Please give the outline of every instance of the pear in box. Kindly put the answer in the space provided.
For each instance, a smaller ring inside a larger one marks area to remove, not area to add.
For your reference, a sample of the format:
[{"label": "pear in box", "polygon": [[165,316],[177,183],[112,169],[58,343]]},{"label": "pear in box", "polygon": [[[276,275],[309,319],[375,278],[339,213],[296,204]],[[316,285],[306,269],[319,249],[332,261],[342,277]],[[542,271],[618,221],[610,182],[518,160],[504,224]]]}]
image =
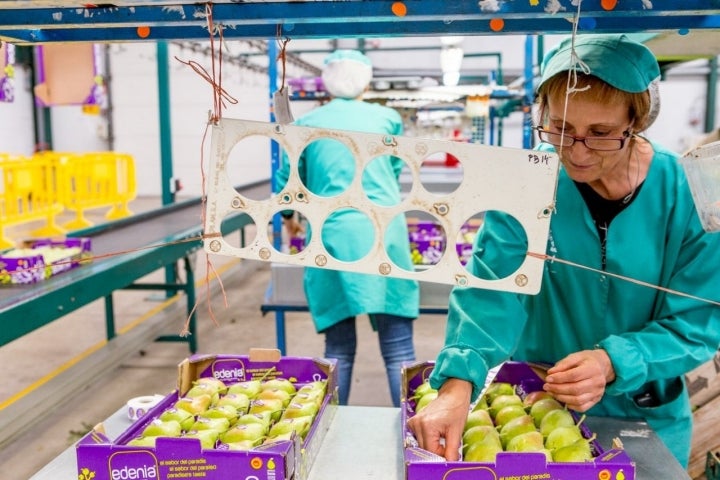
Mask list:
[{"label": "pear in box", "polygon": [[294,384],[290,379],[280,378],[275,378],[262,382],[261,386],[261,390],[276,390],[278,389],[287,392],[289,396],[294,395],[297,391],[297,390]]},{"label": "pear in box", "polygon": [[236,422],[239,417],[239,413],[233,406],[229,405],[222,405],[218,406],[212,407],[198,415],[198,420],[201,418],[215,419],[220,418],[226,419],[231,426]]},{"label": "pear in box", "polygon": [[592,452],[591,443],[594,439],[595,435],[589,439],[585,439],[583,438],[568,445],[552,451],[552,457],[554,462],[588,462],[594,459]]},{"label": "pear in box", "polygon": [[465,431],[462,437],[463,452],[466,452],[473,445],[479,443],[495,443],[502,448],[501,440],[497,431],[493,426],[483,425],[477,425]]},{"label": "pear in box", "polygon": [[247,413],[250,403],[250,399],[247,395],[240,393],[227,393],[219,398],[216,404],[217,407],[227,406],[231,406],[237,411],[243,413]]},{"label": "pear in box", "polygon": [[282,418],[294,418],[307,416],[314,417],[318,412],[318,408],[317,404],[311,402],[307,403],[299,403],[291,402],[287,407],[282,413]]},{"label": "pear in box", "polygon": [[481,425],[494,426],[494,423],[487,410],[474,410],[468,413],[464,428],[464,431],[466,431],[470,428]]},{"label": "pear in box", "polygon": [[519,395],[515,394],[508,395],[497,395],[491,403],[488,410],[492,418],[495,419],[499,411],[504,408],[511,405],[517,405],[522,407],[522,400]]},{"label": "pear in box", "polygon": [[278,399],[255,399],[251,401],[250,407],[248,412],[253,413],[270,412],[272,421],[277,421],[285,408],[282,400]]},{"label": "pear in box", "polygon": [[575,422],[574,418],[568,409],[556,409],[549,412],[543,417],[540,426],[540,431],[546,438],[552,430],[562,426],[574,426]]},{"label": "pear in box", "polygon": [[213,430],[219,433],[222,433],[226,431],[230,428],[230,421],[226,418],[210,418],[199,416],[198,418],[191,428],[192,431]]},{"label": "pear in box", "polygon": [[545,447],[542,434],[538,431],[530,431],[514,436],[508,443],[505,451],[512,452],[539,452],[543,453],[548,461],[552,461],[552,455],[550,450]]},{"label": "pear in box", "polygon": [[251,413],[241,415],[235,423],[235,425],[252,424],[256,423],[264,426],[266,430],[269,428],[273,420],[272,417],[272,412],[268,411],[263,412]]},{"label": "pear in box", "polygon": [[262,439],[266,436],[267,429],[264,425],[258,423],[254,424],[237,424],[219,436],[219,438],[224,443],[234,443],[242,441],[258,441]]},{"label": "pear in box", "polygon": [[562,410],[564,409],[563,405],[551,396],[550,398],[542,398],[533,403],[529,410],[529,414],[533,417],[536,427],[540,427],[542,420],[547,413],[553,410]]},{"label": "pear in box", "polygon": [[491,405],[497,396],[504,395],[512,395],[516,394],[514,386],[512,384],[505,382],[491,382],[486,388],[483,395],[486,400],[488,405]]},{"label": "pear in box", "polygon": [[255,398],[256,400],[275,399],[280,399],[283,403],[283,407],[287,406],[290,402],[292,395],[283,389],[275,388],[268,388],[260,391]]},{"label": "pear in box", "polygon": [[149,447],[155,447],[157,436],[140,436],[142,437],[137,437],[130,440],[127,444],[128,446]]},{"label": "pear in box", "polygon": [[528,415],[518,417],[514,418],[506,423],[500,430],[500,437],[503,447],[506,447],[509,441],[514,437],[525,432],[537,431],[532,418]]},{"label": "pear in box", "polygon": [[174,404],[174,408],[185,410],[194,415],[200,414],[208,409],[211,405],[212,397],[207,394],[202,394],[194,398],[186,397],[182,397]]},{"label": "pear in box", "polygon": [[221,380],[214,377],[202,377],[197,379],[194,383],[194,385],[203,384],[210,386],[212,390],[222,395],[227,392],[228,386]]},{"label": "pear in box", "polygon": [[206,429],[204,430],[192,430],[184,434],[182,438],[195,438],[200,440],[202,450],[203,449],[214,449],[218,438],[219,434],[216,430],[210,429]]},{"label": "pear in box", "polygon": [[186,410],[170,407],[161,413],[157,420],[165,421],[174,420],[181,424],[181,430],[185,431],[189,430],[191,426],[195,421],[195,416]]},{"label": "pear in box", "polygon": [[268,437],[272,438],[287,434],[294,432],[302,438],[304,439],[309,431],[313,421],[314,416],[298,416],[300,417],[287,418],[283,418],[273,425],[268,432]]},{"label": "pear in box", "polygon": [[500,428],[508,422],[514,418],[526,415],[526,409],[521,405],[509,405],[504,407],[497,412],[494,421],[495,425]]},{"label": "pear in box", "polygon": [[178,421],[174,420],[163,421],[158,419],[155,419],[143,429],[142,434],[143,437],[161,436],[166,437],[176,437],[180,436],[182,429],[180,424]]}]

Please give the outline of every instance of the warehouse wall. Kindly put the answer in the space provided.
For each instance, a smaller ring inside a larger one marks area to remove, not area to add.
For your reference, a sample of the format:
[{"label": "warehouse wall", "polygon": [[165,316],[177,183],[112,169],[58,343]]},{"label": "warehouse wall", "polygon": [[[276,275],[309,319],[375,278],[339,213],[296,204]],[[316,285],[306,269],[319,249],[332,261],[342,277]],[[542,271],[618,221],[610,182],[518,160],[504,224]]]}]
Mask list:
[{"label": "warehouse wall", "polygon": [[[60,151],[108,150],[110,144],[118,151],[132,154],[136,159],[138,194],[142,196],[157,196],[161,193],[159,122],[156,45],[148,43],[111,44],[109,48],[112,109],[108,115],[87,115],[77,106],[52,107],[54,149]],[[169,44],[172,151],[174,175],[184,184],[180,196],[199,196],[202,191],[200,167],[203,154],[208,156],[209,134],[202,149],[208,113],[213,105],[211,86],[189,67],[174,59],[193,60],[210,69],[210,60],[207,55]],[[703,135],[705,87],[705,62],[694,62],[687,67],[671,70],[661,85],[662,110],[657,122],[648,132],[649,136],[678,151],[684,151]],[[15,103],[0,103],[0,151],[28,155],[34,151],[31,85],[27,70],[17,68]],[[265,121],[269,119],[269,88],[267,76],[226,64],[223,69],[223,86],[238,102],[223,111],[224,117]],[[502,55],[502,65],[507,77],[523,73],[525,36],[506,36],[501,43],[484,37],[466,37],[462,45],[466,52],[493,51]],[[232,152],[241,158],[231,178],[234,184],[250,183],[270,176],[269,142],[248,142],[243,152]],[[407,51],[369,52],[377,70],[388,71],[411,68],[421,70],[439,65],[439,52],[427,50]],[[440,44],[438,38],[408,38],[368,39],[368,47],[389,48],[417,47]],[[503,144],[510,147],[522,146],[521,113],[514,113],[504,121]],[[474,57],[463,60],[463,72],[496,68],[497,59]],[[329,47],[328,41],[294,41],[289,44],[290,51]],[[295,117],[314,107],[314,102],[292,102]],[[288,65],[288,76],[307,75],[304,71]],[[303,55],[319,65],[324,53]],[[545,48],[550,49],[558,37],[546,37]],[[355,47],[355,40],[341,41],[340,47]],[[230,44],[230,53],[238,47]]]}]

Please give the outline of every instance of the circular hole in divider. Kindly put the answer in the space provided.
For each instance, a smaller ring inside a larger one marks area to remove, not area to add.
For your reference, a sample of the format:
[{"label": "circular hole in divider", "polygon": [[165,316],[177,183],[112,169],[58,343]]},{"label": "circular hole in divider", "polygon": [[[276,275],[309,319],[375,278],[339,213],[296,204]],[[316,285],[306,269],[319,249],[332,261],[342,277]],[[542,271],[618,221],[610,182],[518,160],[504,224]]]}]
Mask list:
[{"label": "circular hole in divider", "polygon": [[[474,276],[484,280],[496,280],[506,278],[515,272],[525,260],[528,250],[528,241],[526,232],[521,223],[513,216],[506,212],[491,210],[472,217],[466,224],[472,223],[472,219],[481,218],[475,235],[481,235],[480,240],[482,248],[478,258],[474,257],[465,266],[466,270]],[[473,235],[473,241],[477,240]]]},{"label": "circular hole in divider", "polygon": [[[426,212],[412,210],[400,214],[393,218],[389,227],[385,234],[384,240],[387,256],[400,268],[407,271],[413,271],[437,264],[444,254],[447,244],[447,238],[443,227],[435,217]],[[408,242],[404,242],[400,236],[404,230]],[[406,253],[409,252],[409,263]]]},{"label": "circular hole in divider", "polygon": [[346,191],[351,184],[355,176],[356,160],[354,155],[348,146],[339,140],[327,137],[312,140],[303,150],[299,163],[299,170],[301,178],[307,189],[314,194],[323,197],[332,197],[340,195]]},{"label": "circular hole in divider", "polygon": [[372,222],[365,213],[353,208],[343,208],[333,211],[325,220],[322,227],[322,242],[324,247],[331,256],[340,261],[347,262],[355,262],[367,256],[374,246],[376,233]]},{"label": "circular hole in divider", "polygon": [[236,143],[228,153],[225,169],[228,180],[233,187],[244,196],[252,200],[267,200],[271,193],[268,187],[260,187],[249,189],[242,186],[267,178],[268,161],[271,157],[271,150],[281,152],[279,143],[273,139],[262,135],[249,135]]},{"label": "circular hole in divider", "polygon": [[229,245],[238,248],[243,248],[255,241],[257,234],[256,225],[254,220],[248,213],[233,213],[224,217],[220,225],[220,231],[223,238]]},{"label": "circular hole in divider", "polygon": [[408,166],[400,157],[385,155],[373,158],[363,171],[362,182],[363,191],[368,199],[376,205],[389,207],[398,205],[402,200],[396,179],[401,171],[408,170]]}]

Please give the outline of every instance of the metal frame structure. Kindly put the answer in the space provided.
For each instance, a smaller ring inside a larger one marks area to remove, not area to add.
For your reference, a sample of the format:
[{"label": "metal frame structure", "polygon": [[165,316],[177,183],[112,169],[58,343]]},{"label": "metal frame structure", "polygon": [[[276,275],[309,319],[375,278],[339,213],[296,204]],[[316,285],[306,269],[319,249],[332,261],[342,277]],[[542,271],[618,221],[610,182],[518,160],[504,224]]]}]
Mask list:
[{"label": "metal frame structure", "polygon": [[450,2],[438,0],[411,0],[403,2],[380,0],[362,1],[358,0],[342,1],[319,0],[306,2],[221,0],[205,3],[183,0],[117,0],[107,3],[90,4],[82,0],[63,1],[49,0],[0,0],[0,39],[17,44],[82,41],[103,42],[147,41],[204,39],[208,37],[207,12],[211,5],[213,25],[222,25],[224,38],[274,38],[280,35],[296,38],[320,38],[443,35],[562,34],[571,32],[578,9],[582,12],[578,32],[607,32],[709,29],[720,28],[720,0],[667,0],[652,2],[648,0],[583,0],[578,7],[578,0],[457,0]]}]

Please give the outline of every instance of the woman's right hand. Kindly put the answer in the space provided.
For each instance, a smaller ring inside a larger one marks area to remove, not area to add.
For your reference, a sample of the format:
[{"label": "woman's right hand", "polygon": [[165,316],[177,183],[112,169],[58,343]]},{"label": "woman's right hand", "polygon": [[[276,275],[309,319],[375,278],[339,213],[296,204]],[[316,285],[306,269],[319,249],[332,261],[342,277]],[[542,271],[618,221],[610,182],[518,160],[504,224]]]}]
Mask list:
[{"label": "woman's right hand", "polygon": [[463,380],[451,378],[442,385],[438,392],[438,396],[417,414],[408,420],[408,427],[416,437],[419,447],[436,454],[444,457],[449,461],[458,461],[461,440],[471,401],[472,383]]}]

